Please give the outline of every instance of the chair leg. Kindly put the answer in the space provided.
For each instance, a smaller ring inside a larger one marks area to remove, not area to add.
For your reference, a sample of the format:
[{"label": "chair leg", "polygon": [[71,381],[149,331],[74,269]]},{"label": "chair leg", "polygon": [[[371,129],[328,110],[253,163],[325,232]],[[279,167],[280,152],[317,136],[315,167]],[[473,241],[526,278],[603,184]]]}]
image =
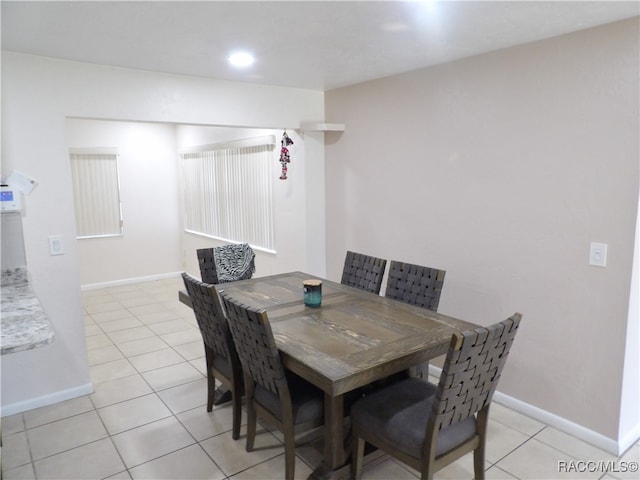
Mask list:
[{"label": "chair leg", "polygon": [[283,430],[285,443],[285,480],[294,480],[295,466],[295,436],[293,426],[285,426]]},{"label": "chair leg", "polygon": [[213,408],[215,393],[215,378],[209,369],[208,376],[207,374],[208,380],[208,385],[207,406],[207,412],[211,412]]},{"label": "chair leg", "polygon": [[241,393],[233,391],[232,395],[233,424],[232,431],[232,437],[234,440],[238,440],[240,435],[242,404]]},{"label": "chair leg", "polygon": [[484,444],[481,442],[479,446],[475,449],[473,453],[474,459],[474,476],[475,480],[484,480],[485,476],[484,465],[484,457],[485,459],[484,450]]},{"label": "chair leg", "polygon": [[253,404],[253,400],[247,399],[247,428],[246,451],[251,452],[254,447],[256,433],[257,423],[257,419],[255,407]]},{"label": "chair leg", "polygon": [[426,472],[422,472],[421,476],[421,480],[433,480],[434,476],[434,472],[432,468],[430,468],[425,471]]},{"label": "chair leg", "polygon": [[213,352],[205,345],[205,356],[207,372],[208,391],[207,396],[207,413],[212,411],[215,398],[215,377],[212,370],[213,364]]},{"label": "chair leg", "polygon": [[359,480],[362,472],[362,466],[364,453],[365,441],[353,432],[352,433],[352,461],[351,466],[352,478],[355,480]]},{"label": "chair leg", "polygon": [[435,435],[431,441],[430,447],[428,449],[424,454],[423,452],[423,457],[421,460],[421,473],[420,480],[433,480],[436,471],[435,466],[435,447],[432,445],[435,439]]},{"label": "chair leg", "polygon": [[489,411],[490,404],[479,410],[477,414],[476,427],[479,438],[479,444],[473,452],[474,458],[474,472],[475,480],[484,480],[485,476],[484,468],[486,445],[486,440],[488,427]]}]

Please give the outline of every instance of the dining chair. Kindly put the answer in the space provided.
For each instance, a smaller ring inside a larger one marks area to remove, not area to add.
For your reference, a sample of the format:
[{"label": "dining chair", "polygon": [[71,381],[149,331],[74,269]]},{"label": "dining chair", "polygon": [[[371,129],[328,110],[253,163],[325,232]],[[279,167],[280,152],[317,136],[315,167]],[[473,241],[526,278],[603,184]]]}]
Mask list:
[{"label": "dining chair", "polygon": [[448,350],[439,381],[437,386],[416,378],[409,378],[383,388],[367,395],[353,405],[351,411],[352,433],[352,474],[356,480],[360,477],[365,443],[369,443],[421,472],[421,479],[432,479],[435,472],[470,452],[474,451],[474,475],[476,480],[483,480],[487,430],[490,404],[521,319],[521,314],[516,313],[504,321],[492,325],[453,335]]},{"label": "dining chair", "polygon": [[443,286],[446,271],[428,267],[407,263],[395,261],[391,261],[386,286],[385,297],[394,299],[408,304],[426,308],[435,312],[437,311]]},{"label": "dining chair", "polygon": [[[446,271],[419,265],[395,261],[391,261],[386,286],[385,297],[431,310],[437,312]],[[428,378],[429,362],[424,362],[411,368],[409,374],[426,380]]]},{"label": "dining chair", "polygon": [[379,294],[381,287],[387,260],[350,251],[347,251],[343,269],[341,283],[350,286],[364,290],[372,293]]},{"label": "dining chair", "polygon": [[230,244],[196,250],[202,281],[209,284],[216,284],[247,279],[251,278],[255,270],[255,254],[249,244],[245,243],[239,244]]},{"label": "dining chair", "polygon": [[221,290],[220,295],[225,309],[229,326],[234,339],[243,369],[246,395],[247,423],[246,451],[253,451],[256,433],[257,416],[265,419],[283,433],[285,442],[285,479],[290,480],[294,479],[295,459],[295,429],[311,428],[324,424],[324,393],[314,386],[292,372],[285,370],[273,334],[267,313],[239,303]]},{"label": "dining chair", "polygon": [[241,421],[243,383],[242,368],[231,333],[228,326],[217,291],[213,285],[201,282],[186,273],[182,273],[183,278],[204,343],[208,386],[207,412],[212,412],[215,396],[215,379],[226,386],[231,395],[233,420],[232,429],[232,436],[235,441],[239,438]]}]

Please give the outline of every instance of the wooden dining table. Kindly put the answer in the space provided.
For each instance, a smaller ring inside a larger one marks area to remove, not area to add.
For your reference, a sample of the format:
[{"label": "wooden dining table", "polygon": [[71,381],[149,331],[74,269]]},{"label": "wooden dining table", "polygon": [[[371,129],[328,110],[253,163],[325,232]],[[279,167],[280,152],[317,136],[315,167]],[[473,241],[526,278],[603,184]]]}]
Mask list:
[{"label": "wooden dining table", "polygon": [[[284,366],[324,391],[325,403],[324,452],[323,464],[309,478],[337,478],[348,474],[348,466],[343,468],[348,460],[348,445],[345,449],[344,404],[345,394],[446,353],[453,332],[477,328],[475,324],[437,313],[301,272],[292,272],[215,285],[219,292],[223,290],[237,301],[266,310]],[[318,279],[322,281],[322,302],[320,307],[306,307],[303,300],[303,280]],[[185,291],[179,293],[181,301],[189,306],[190,302]]]}]

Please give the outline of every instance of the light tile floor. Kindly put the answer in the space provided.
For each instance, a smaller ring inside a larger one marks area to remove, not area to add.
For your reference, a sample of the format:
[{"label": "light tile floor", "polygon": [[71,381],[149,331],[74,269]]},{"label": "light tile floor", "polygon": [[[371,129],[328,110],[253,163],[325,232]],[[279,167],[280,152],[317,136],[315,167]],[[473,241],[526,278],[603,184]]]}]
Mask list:
[{"label": "light tile floor", "polygon": [[[205,410],[206,396],[205,363],[202,342],[192,311],[178,302],[177,292],[182,286],[180,277],[89,291],[84,293],[85,320],[90,374],[95,390],[94,394],[11,416],[2,419],[2,471],[4,480],[21,479],[281,479],[284,474],[283,444],[279,435],[263,429],[259,434],[254,452],[247,453],[244,448],[244,425],[240,441],[231,440],[231,406],[216,407],[210,415]],[[638,462],[640,447],[637,443],[619,458],[550,427],[495,403],[492,407],[486,461],[488,479],[548,479],[569,478],[638,479],[638,473],[622,472],[623,462]],[[322,458],[318,448],[321,431],[300,437],[297,451],[296,478],[305,479]],[[417,473],[391,458],[363,474],[363,480],[416,479]],[[437,479],[473,479],[472,455],[467,456],[436,474]],[[580,462],[606,461],[607,469]]]}]

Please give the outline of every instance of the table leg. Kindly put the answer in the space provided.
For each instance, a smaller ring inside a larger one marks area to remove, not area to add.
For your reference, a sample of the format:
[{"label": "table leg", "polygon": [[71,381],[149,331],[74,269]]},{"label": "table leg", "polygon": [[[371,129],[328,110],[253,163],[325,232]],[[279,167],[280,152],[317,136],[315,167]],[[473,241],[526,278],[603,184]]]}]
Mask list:
[{"label": "table leg", "polygon": [[429,378],[429,362],[427,361],[409,368],[409,375],[412,377],[419,378],[427,382]]},{"label": "table leg", "polygon": [[[325,394],[325,430],[324,461],[311,474],[307,480],[347,480],[352,479],[350,458],[351,452],[350,443],[351,439],[350,426],[348,438],[345,438],[344,409],[343,396],[333,397]],[[365,450],[362,468],[363,473],[385,461],[388,457],[383,451],[369,448]]]},{"label": "table leg", "polygon": [[347,453],[345,449],[344,428],[344,400],[343,395],[333,397],[325,392],[324,399],[325,418],[324,431],[324,456],[323,461],[309,476],[308,480],[339,480],[348,479],[350,474],[350,465],[345,465],[347,458]]},{"label": "table leg", "polygon": [[344,400],[343,395],[333,396],[325,393],[324,407],[325,409],[325,434],[324,461],[327,467],[335,470],[346,462],[346,454],[344,446]]},{"label": "table leg", "polygon": [[216,388],[214,395],[214,405],[217,406],[231,401],[232,397],[231,391],[224,385],[221,385]]}]

